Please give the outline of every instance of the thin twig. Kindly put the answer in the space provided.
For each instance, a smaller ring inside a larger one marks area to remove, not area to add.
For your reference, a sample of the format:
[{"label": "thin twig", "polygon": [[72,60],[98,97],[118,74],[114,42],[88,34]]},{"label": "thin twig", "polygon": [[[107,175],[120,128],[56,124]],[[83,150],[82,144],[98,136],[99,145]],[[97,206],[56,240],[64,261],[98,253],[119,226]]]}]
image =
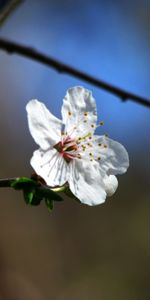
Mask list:
[{"label": "thin twig", "polygon": [[17,6],[23,2],[22,0],[13,0],[9,2],[4,8],[0,14],[0,25],[2,25],[10,14],[12,13]]},{"label": "thin twig", "polygon": [[123,101],[130,100],[147,107],[150,107],[150,99],[147,99],[134,94],[105,82],[79,70],[61,62],[38,51],[32,48],[13,42],[4,39],[0,39],[0,49],[2,49],[12,54],[12,53],[16,53],[20,55],[24,56],[39,62],[57,70],[58,72],[65,73],[72,75],[72,76],[87,82],[117,96]]},{"label": "thin twig", "polygon": [[11,187],[11,183],[16,180],[17,180],[17,177],[13,178],[10,178],[0,179],[0,188],[7,187]]},{"label": "thin twig", "polygon": [[[8,178],[0,179],[0,188],[11,187],[12,183],[17,180],[21,179],[23,177],[14,177],[12,178]],[[40,185],[41,189],[50,190],[54,192],[61,192],[65,191],[68,186],[69,185],[65,185],[60,187],[51,187],[45,184],[41,183],[40,183],[39,187]],[[36,183],[36,180],[35,181]]]}]

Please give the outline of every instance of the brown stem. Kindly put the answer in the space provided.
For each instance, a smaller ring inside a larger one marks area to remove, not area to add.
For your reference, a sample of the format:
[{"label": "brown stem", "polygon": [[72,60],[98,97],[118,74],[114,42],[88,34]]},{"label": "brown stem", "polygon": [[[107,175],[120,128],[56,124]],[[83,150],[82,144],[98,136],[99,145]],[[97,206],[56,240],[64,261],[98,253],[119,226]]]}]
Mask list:
[{"label": "brown stem", "polygon": [[14,10],[17,6],[23,2],[22,0],[12,0],[6,5],[5,6],[3,10],[2,8],[2,12],[0,14],[0,25],[2,25],[8,17]]},{"label": "brown stem", "polygon": [[1,188],[6,187],[11,187],[11,183],[18,178],[16,177],[14,178],[12,178],[0,179],[0,188],[3,187]]},{"label": "brown stem", "polygon": [[29,58],[39,62],[59,71],[57,72],[66,73],[72,75],[72,76],[87,82],[91,84],[107,91],[117,96],[123,101],[125,101],[129,99],[132,101],[150,108],[150,99],[147,99],[134,94],[115,86],[101,80],[81,71],[53,58],[46,55],[32,48],[13,42],[4,39],[0,39],[0,49],[2,49],[10,53],[10,54],[15,53]]}]

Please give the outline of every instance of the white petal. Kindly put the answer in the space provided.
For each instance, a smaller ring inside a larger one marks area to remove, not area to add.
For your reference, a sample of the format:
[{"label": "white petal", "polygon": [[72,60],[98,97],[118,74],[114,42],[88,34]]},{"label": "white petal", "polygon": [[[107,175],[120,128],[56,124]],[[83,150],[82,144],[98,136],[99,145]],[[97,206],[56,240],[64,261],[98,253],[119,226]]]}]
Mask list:
[{"label": "white petal", "polygon": [[[95,127],[97,119],[96,104],[91,92],[88,90],[82,87],[75,87],[69,89],[63,101],[62,112],[63,123],[65,124],[65,130],[67,134],[72,136],[73,137],[77,137],[85,135],[90,132],[92,133],[95,129]],[[75,130],[73,128],[77,127]]]},{"label": "white petal", "polygon": [[68,165],[66,162],[56,149],[49,150],[47,151],[43,151],[42,149],[38,149],[40,150],[36,150],[33,154],[33,156],[31,159],[31,165],[37,174],[41,176],[46,182],[46,184],[53,187],[56,186],[61,186],[67,181],[68,175]]},{"label": "white petal", "polygon": [[69,163],[70,171],[70,175],[68,179],[70,189],[75,196],[83,203],[91,206],[100,204],[104,202],[106,197],[106,193],[104,189],[104,185],[101,174],[100,175],[98,163],[94,162],[90,162],[82,159],[77,159]]},{"label": "white petal", "polygon": [[118,181],[116,177],[117,176],[111,175],[106,175],[103,179],[103,181],[105,185],[105,190],[107,194],[107,196],[112,196],[115,192],[118,186]]},{"label": "white petal", "polygon": [[[95,136],[95,155],[101,157],[100,161],[99,162],[100,166],[108,173],[106,174],[115,174],[113,175],[125,173],[127,169],[129,166],[129,157],[127,152],[123,145],[107,137],[103,136]],[[98,144],[101,144],[102,146],[99,147]],[[106,145],[106,148],[103,146],[104,145]]]},{"label": "white petal", "polygon": [[26,108],[28,115],[28,123],[30,132],[36,143],[44,150],[45,150],[57,143],[60,139],[61,126],[62,122],[49,112],[45,105],[37,100],[32,100],[27,104]]}]

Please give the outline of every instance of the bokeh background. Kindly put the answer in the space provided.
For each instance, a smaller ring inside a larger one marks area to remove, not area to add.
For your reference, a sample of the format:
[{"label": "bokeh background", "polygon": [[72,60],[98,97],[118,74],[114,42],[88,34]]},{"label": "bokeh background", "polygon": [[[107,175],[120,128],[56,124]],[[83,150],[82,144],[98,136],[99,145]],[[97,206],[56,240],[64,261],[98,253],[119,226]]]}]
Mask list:
[{"label": "bokeh background", "polygon": [[[21,193],[8,189],[0,189],[0,299],[5,300],[32,299],[41,300],[92,300],[135,300],[150,299],[150,137],[150,113],[149,109],[128,101],[124,103],[114,96],[81,81],[59,73],[38,63],[25,58],[0,51],[0,177],[30,176],[32,170],[29,162],[33,152],[37,147],[30,135],[27,124],[25,106],[30,99],[37,98],[45,103],[52,112],[59,117],[63,97],[70,86],[81,85],[91,90],[97,102],[99,118],[105,122],[104,127],[97,130],[98,134],[108,133],[112,138],[119,141],[127,148],[130,158],[130,167],[127,174],[119,177],[119,189],[113,197],[107,199],[106,203],[97,207],[90,207],[81,205],[69,198],[61,203],[57,203],[52,213],[48,212],[44,203],[37,207],[29,207],[25,204]],[[150,0],[144,0],[91,0],[54,0],[27,0],[14,11],[0,28],[0,36],[31,46],[45,53],[102,79],[140,95],[150,98]]]}]

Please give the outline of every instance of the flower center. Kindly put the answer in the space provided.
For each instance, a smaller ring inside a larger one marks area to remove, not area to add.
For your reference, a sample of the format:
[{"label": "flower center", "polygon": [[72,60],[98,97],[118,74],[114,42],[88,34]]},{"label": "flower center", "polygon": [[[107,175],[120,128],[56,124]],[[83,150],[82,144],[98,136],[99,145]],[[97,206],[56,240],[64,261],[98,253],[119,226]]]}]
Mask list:
[{"label": "flower center", "polygon": [[66,137],[56,144],[54,147],[63,157],[68,163],[73,159],[77,157],[77,155],[76,151],[78,150],[78,146],[75,140],[71,138],[68,136]]}]

